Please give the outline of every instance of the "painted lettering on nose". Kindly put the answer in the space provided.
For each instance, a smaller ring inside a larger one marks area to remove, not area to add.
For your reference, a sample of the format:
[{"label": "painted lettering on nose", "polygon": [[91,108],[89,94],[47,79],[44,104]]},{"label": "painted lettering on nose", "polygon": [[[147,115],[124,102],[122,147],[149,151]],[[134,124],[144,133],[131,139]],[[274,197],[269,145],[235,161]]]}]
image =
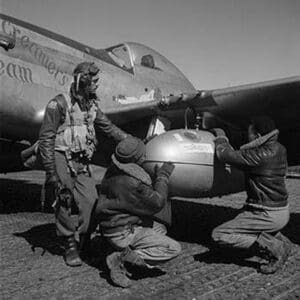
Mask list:
[{"label": "painted lettering on nose", "polygon": [[5,61],[0,60],[0,75],[4,75],[5,74],[11,78],[16,79],[25,83],[33,83],[33,80],[32,71],[29,67],[25,67],[20,65],[16,63],[8,62],[10,63],[5,64]]}]

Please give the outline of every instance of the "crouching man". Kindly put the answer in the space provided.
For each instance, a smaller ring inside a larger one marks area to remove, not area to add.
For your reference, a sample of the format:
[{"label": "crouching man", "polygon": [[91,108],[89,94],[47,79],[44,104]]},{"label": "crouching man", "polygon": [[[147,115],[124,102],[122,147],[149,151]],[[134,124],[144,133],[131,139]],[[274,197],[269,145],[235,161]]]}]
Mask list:
[{"label": "crouching man", "polygon": [[252,121],[248,128],[248,135],[249,143],[244,145],[238,150],[234,150],[229,143],[227,138],[221,129],[215,129],[216,137],[215,141],[216,149],[216,154],[219,160],[237,167],[245,171],[247,199],[246,204],[240,214],[234,219],[215,228],[212,234],[213,240],[221,246],[243,249],[247,249],[249,253],[262,258],[266,260],[266,263],[260,265],[260,271],[265,274],[274,273],[284,264],[288,257],[291,250],[291,242],[279,232],[289,222],[289,215],[288,196],[285,184],[285,178],[287,166],[287,160],[286,149],[277,141],[279,132],[275,127],[273,120],[268,117],[256,117]]},{"label": "crouching man", "polygon": [[174,169],[174,165],[170,163],[165,163],[158,170],[153,183],[148,173],[142,168],[142,164],[145,158],[145,144],[140,140],[129,136],[118,144],[112,157],[113,164],[107,169],[101,185],[101,195],[96,208],[96,212],[99,216],[102,233],[108,241],[117,251],[112,253],[105,259],[110,272],[110,277],[115,284],[122,287],[128,287],[131,283],[130,279],[126,276],[125,262],[138,267],[151,267],[159,262],[169,260],[178,255],[181,251],[181,247],[178,242],[166,236],[167,229],[162,223],[154,221],[155,216],[158,212],[161,218],[164,214],[164,209],[169,210],[166,204],[168,193],[168,185],[169,177]]}]

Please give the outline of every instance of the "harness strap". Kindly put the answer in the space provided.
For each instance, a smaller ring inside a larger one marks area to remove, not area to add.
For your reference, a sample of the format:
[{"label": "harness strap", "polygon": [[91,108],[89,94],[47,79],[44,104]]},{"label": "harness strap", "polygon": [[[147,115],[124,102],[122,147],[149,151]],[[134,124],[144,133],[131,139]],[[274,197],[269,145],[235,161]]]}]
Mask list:
[{"label": "harness strap", "polygon": [[71,176],[77,176],[77,172],[74,167],[73,165],[72,158],[72,152],[70,150],[66,150],[65,153],[65,155],[68,167],[68,170],[71,174]]}]

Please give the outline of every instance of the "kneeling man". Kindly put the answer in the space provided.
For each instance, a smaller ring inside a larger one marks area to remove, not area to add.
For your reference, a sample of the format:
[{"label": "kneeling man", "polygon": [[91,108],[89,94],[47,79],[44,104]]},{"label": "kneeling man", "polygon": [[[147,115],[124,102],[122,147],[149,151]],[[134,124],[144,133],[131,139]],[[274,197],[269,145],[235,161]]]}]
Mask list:
[{"label": "kneeling man", "polygon": [[221,246],[243,249],[247,249],[249,253],[262,258],[266,260],[266,263],[260,265],[260,272],[267,274],[274,273],[285,263],[291,250],[291,242],[279,232],[289,222],[289,215],[288,196],[285,184],[285,179],[287,167],[287,156],[285,147],[278,142],[278,136],[279,132],[275,127],[274,121],[271,118],[264,116],[254,118],[248,128],[248,135],[249,143],[244,145],[238,150],[234,150],[229,143],[227,138],[221,129],[215,129],[216,137],[215,141],[216,147],[216,154],[219,160],[237,167],[245,171],[247,199],[246,204],[240,214],[234,219],[215,228],[212,234],[213,240]]},{"label": "kneeling man", "polygon": [[[174,168],[173,163],[165,163],[156,171],[156,177],[153,183],[150,176],[142,167],[145,157],[146,149],[144,143],[140,140],[129,136],[118,144],[112,157],[113,164],[107,169],[101,185],[101,195],[97,205],[96,212],[99,216],[102,233],[117,251],[109,255],[106,260],[112,281],[117,285],[122,287],[126,287],[130,285],[130,281],[126,274],[124,263],[126,262],[135,266],[150,268],[160,262],[171,259],[178,255],[181,251],[181,247],[178,242],[166,236],[166,227],[160,222],[154,221],[156,216],[170,220],[170,211],[167,206],[168,188],[168,184],[169,178]],[[168,218],[162,216],[167,214]]]}]

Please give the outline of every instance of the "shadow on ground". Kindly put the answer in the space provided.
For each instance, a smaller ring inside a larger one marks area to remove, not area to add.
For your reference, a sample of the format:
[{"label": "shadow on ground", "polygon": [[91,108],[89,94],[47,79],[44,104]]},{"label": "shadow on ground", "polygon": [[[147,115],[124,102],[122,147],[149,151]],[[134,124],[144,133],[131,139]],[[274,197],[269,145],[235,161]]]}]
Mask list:
[{"label": "shadow on ground", "polygon": [[[205,204],[191,203],[179,201],[175,201],[173,207],[173,227],[171,228],[170,235],[179,241],[184,242],[201,244],[209,248],[213,248],[213,243],[211,239],[211,231],[217,226],[235,217],[240,211],[231,207],[216,206]],[[42,248],[44,253],[47,251],[54,255],[63,255],[63,241],[56,236],[55,227],[55,223],[48,223],[32,227],[27,231],[14,233],[14,235],[25,239],[30,245],[33,251],[38,248]],[[103,269],[106,255],[113,250],[103,241],[99,234],[95,234],[92,240],[91,251],[89,258],[86,262],[91,266]],[[294,243],[299,244],[299,214],[292,214],[289,222],[282,232]],[[210,257],[206,255],[202,259],[209,261]],[[226,259],[226,254],[222,259]]]},{"label": "shadow on ground", "polygon": [[[172,220],[173,226],[170,233],[176,239],[183,242],[198,243],[209,247],[213,245],[211,237],[212,230],[219,225],[232,219],[240,212],[240,209],[236,209],[231,207],[219,206],[206,204],[177,201],[173,201],[173,218]],[[288,237],[294,244],[300,244],[300,213],[291,213],[289,222],[281,232]]]},{"label": "shadow on ground", "polygon": [[239,210],[231,207],[218,206],[214,205],[179,201],[175,200],[172,204],[173,208],[172,225],[171,235],[176,239],[183,242],[198,243],[206,246],[210,246],[212,242],[211,239],[211,233],[213,229],[219,225],[232,219],[239,213]]},{"label": "shadow on ground", "polygon": [[28,212],[32,212],[41,211],[41,195],[42,185],[40,184],[30,183],[24,180],[18,180],[6,179],[0,178],[0,213],[7,213]]},{"label": "shadow on ground", "polygon": [[62,256],[63,252],[62,244],[61,240],[57,237],[55,229],[55,223],[48,223],[36,226],[35,226],[26,231],[22,232],[16,232],[12,235],[24,238],[28,243],[30,245],[33,252],[40,247],[43,251],[43,255],[46,251],[53,255],[57,255]]},{"label": "shadow on ground", "polygon": [[235,264],[240,266],[251,267],[257,269],[260,265],[259,260],[258,258],[251,255],[246,251],[231,249],[230,250],[217,248],[213,248],[208,251],[203,253],[202,253],[194,255],[194,260],[197,261],[204,262],[209,264],[213,263],[230,264]]}]

